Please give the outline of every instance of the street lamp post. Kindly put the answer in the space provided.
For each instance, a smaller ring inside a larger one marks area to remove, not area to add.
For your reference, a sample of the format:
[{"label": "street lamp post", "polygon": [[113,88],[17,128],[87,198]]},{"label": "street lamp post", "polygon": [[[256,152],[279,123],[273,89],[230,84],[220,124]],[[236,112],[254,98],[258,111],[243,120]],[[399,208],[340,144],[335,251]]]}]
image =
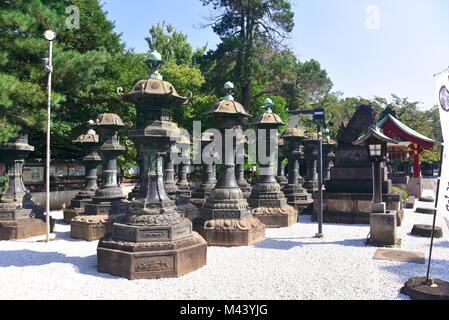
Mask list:
[{"label": "street lamp post", "polygon": [[[325,123],[325,111],[321,108],[310,110],[303,110],[289,111],[290,114],[300,114],[309,115],[313,120],[317,122],[317,137],[318,135],[317,148],[318,152],[317,156],[318,168],[317,167],[318,175],[318,196],[317,200],[318,208],[318,231],[315,236],[317,238],[324,238],[323,229],[323,161],[322,156],[323,152],[322,143],[322,132],[321,128],[323,123]],[[329,132],[326,127],[325,134]]]},{"label": "street lamp post", "polygon": [[44,34],[45,39],[49,42],[49,57],[44,59],[45,65],[45,71],[49,73],[48,80],[48,87],[47,85],[48,93],[47,116],[47,136],[46,159],[46,230],[47,228],[46,237],[46,242],[50,241],[49,240],[50,228],[50,141],[51,119],[51,95],[52,75],[53,69],[52,60],[53,42],[56,37],[56,33],[51,30],[47,30]]}]

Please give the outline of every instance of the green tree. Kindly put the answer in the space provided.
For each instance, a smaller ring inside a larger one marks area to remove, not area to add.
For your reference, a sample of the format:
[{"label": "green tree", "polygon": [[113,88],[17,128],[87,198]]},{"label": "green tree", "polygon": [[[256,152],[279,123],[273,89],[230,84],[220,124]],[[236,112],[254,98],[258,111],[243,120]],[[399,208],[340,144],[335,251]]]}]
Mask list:
[{"label": "green tree", "polygon": [[162,56],[165,61],[169,62],[173,62],[179,65],[192,66],[196,65],[196,60],[204,54],[207,48],[207,44],[203,47],[193,50],[192,46],[187,40],[187,35],[180,32],[176,31],[172,24],[167,24],[164,20],[163,22],[152,26],[149,31],[150,36],[145,38],[151,51],[157,50]]},{"label": "green tree", "polygon": [[[132,83],[143,77],[146,73],[143,56],[126,51],[119,35],[114,32],[114,24],[108,20],[98,0],[24,0],[10,1],[2,0],[0,4],[0,126],[0,142],[8,140],[16,135],[20,127],[25,126],[30,128],[30,142],[37,150],[30,156],[43,158],[45,149],[46,113],[47,96],[46,92],[47,78],[42,59],[48,56],[48,43],[43,37],[44,30],[51,29],[57,32],[57,37],[54,43],[53,62],[54,69],[52,95],[52,158],[76,158],[80,156],[78,148],[70,142],[85,130],[86,121],[94,118],[101,112],[113,112],[119,114],[127,122],[132,122],[135,111],[133,106],[124,104],[117,99],[116,91],[117,87]],[[69,29],[65,22],[69,16],[65,9],[70,5],[79,7],[80,29]]]},{"label": "green tree", "polygon": [[173,120],[181,127],[191,131],[193,120],[201,120],[204,128],[208,127],[209,120],[201,114],[208,110],[217,98],[215,95],[204,93],[204,87],[206,80],[197,63],[198,58],[203,56],[206,49],[206,46],[194,50],[192,46],[188,41],[187,35],[177,31],[172,25],[163,22],[152,26],[149,31],[150,36],[146,38],[149,47],[149,51],[157,50],[162,56],[165,63],[162,67],[160,71],[165,80],[173,84],[179,94],[189,96],[192,92],[192,97],[187,104],[178,106],[173,109]]},{"label": "green tree", "polygon": [[222,41],[218,46],[217,50],[209,52],[207,57],[203,63],[213,69],[214,74],[233,79],[241,93],[241,102],[248,111],[252,99],[252,88],[256,71],[260,64],[257,58],[257,52],[268,45],[273,48],[278,48],[283,45],[283,41],[292,30],[294,25],[290,1],[286,0],[271,0],[267,1],[257,0],[201,0],[204,6],[211,6],[216,14],[211,15],[209,24]]}]

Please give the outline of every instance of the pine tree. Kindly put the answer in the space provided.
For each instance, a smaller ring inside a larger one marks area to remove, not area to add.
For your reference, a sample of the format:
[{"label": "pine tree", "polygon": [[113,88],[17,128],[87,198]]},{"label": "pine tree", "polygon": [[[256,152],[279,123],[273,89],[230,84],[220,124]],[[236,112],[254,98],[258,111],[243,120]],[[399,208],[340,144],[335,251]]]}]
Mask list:
[{"label": "pine tree", "polygon": [[[123,115],[124,121],[133,121],[133,107],[122,103],[117,99],[116,88],[136,81],[145,75],[144,56],[126,51],[119,35],[114,32],[114,24],[108,20],[98,0],[18,0],[14,1],[0,0],[0,143],[14,137],[22,126],[30,127],[30,142],[37,148],[32,156],[42,158],[45,149],[46,113],[47,95],[46,91],[47,77],[42,59],[48,56],[48,43],[43,37],[44,30],[51,29],[57,33],[53,51],[52,132],[52,158],[79,157],[76,146],[72,145],[71,141],[84,130],[86,121],[94,118],[101,112],[113,112]],[[79,9],[79,28],[70,29],[67,23],[71,13],[66,11],[71,4]]]}]

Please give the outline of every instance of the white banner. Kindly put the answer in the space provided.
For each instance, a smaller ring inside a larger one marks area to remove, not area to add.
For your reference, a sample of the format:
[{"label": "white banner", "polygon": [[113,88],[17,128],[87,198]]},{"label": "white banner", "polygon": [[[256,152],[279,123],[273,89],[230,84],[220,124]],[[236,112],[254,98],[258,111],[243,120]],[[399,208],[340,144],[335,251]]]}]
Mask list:
[{"label": "white banner", "polygon": [[449,229],[449,71],[446,71],[436,77],[436,85],[438,101],[437,102],[440,112],[441,127],[444,141],[444,151],[442,163],[442,167],[440,181],[440,186],[438,200],[438,212],[442,214]]}]

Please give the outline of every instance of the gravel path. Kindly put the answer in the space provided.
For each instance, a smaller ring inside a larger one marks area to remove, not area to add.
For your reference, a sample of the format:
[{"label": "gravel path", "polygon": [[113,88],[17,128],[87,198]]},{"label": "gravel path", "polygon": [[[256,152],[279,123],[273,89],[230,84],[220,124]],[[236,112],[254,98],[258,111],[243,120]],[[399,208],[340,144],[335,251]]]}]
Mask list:
[{"label": "gravel path", "polygon": [[[377,260],[372,259],[377,248],[364,245],[369,229],[368,225],[348,225],[324,224],[325,239],[316,239],[312,236],[317,232],[317,224],[310,221],[310,216],[302,216],[299,223],[289,228],[267,230],[265,241],[250,247],[226,248],[208,247],[208,264],[204,267],[179,279],[137,280],[132,281],[96,272],[96,249],[98,241],[89,242],[70,239],[70,227],[62,223],[62,211],[57,211],[52,214],[57,220],[55,235],[63,240],[46,243],[35,242],[43,237],[14,241],[0,241],[0,299],[195,299],[358,299],[408,299],[398,291],[409,277],[425,276],[427,265]],[[422,223],[432,224],[432,216],[416,213],[406,208],[404,224],[399,228],[399,235],[402,240],[401,250],[420,251],[428,255],[430,239],[410,236],[413,224]],[[436,224],[443,227],[444,238],[435,240],[431,271],[433,277],[449,280],[449,243],[447,239],[448,229],[442,218],[438,217]],[[432,204],[416,203],[420,206],[431,206]]]}]

